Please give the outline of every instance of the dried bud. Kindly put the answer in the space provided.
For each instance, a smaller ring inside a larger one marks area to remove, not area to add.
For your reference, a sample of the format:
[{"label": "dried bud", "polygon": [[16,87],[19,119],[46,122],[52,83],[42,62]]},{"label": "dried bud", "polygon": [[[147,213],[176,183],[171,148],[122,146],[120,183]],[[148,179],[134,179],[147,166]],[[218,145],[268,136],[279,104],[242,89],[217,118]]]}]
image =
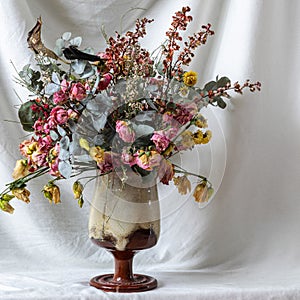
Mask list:
[{"label": "dried bud", "polygon": [[10,205],[8,201],[0,200],[0,209],[11,214],[14,212],[14,208]]},{"label": "dried bud", "polygon": [[29,174],[29,167],[27,161],[24,159],[20,160],[19,159],[16,163],[16,165],[13,172],[12,177],[16,180],[25,176]]},{"label": "dried bud", "polygon": [[81,209],[84,203],[83,197],[81,196],[78,200],[78,204]]},{"label": "dried bud", "polygon": [[73,190],[74,198],[77,199],[81,198],[83,190],[83,186],[79,181],[75,181],[73,185]]},{"label": "dried bud", "polygon": [[16,198],[25,202],[28,203],[30,202],[29,195],[30,197],[30,191],[25,188],[16,188],[12,190],[12,193]]},{"label": "dried bud", "polygon": [[204,180],[202,182],[197,185],[194,191],[193,195],[195,199],[195,201],[200,203],[207,202],[212,195],[214,191],[212,187],[208,187],[207,182],[208,181]]},{"label": "dried bud", "polygon": [[178,192],[182,195],[186,195],[187,193],[187,192],[191,191],[191,184],[188,178],[187,178],[185,174],[184,176],[180,176],[172,178],[174,183],[176,187],[177,185]]},{"label": "dried bud", "polygon": [[43,191],[42,191],[45,197],[46,198],[48,199],[50,203],[54,202],[54,204],[60,203],[60,192],[59,187],[51,182],[49,182],[45,187],[44,185]]},{"label": "dried bud", "polygon": [[83,138],[80,138],[79,143],[80,147],[86,150],[87,151],[91,150],[90,149],[89,144],[87,140]]}]

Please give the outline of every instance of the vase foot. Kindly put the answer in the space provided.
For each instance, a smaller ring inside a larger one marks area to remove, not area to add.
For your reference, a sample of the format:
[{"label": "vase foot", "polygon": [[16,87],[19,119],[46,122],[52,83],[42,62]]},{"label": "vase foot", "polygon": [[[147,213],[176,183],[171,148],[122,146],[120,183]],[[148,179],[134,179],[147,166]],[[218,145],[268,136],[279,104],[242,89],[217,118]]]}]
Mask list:
[{"label": "vase foot", "polygon": [[129,281],[117,281],[113,280],[114,274],[104,274],[106,275],[101,275],[94,277],[90,280],[90,285],[94,287],[102,290],[108,292],[118,292],[122,293],[141,292],[151,290],[157,288],[157,280],[154,278],[146,275],[136,274],[133,275],[133,280]]}]

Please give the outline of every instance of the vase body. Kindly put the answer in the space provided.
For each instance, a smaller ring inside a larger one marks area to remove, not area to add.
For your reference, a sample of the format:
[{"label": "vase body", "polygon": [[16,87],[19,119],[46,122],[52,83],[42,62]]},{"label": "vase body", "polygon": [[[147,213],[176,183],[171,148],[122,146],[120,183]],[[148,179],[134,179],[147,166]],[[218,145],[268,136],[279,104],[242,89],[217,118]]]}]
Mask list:
[{"label": "vase body", "polygon": [[125,181],[116,171],[104,176],[99,176],[96,180],[94,194],[91,205],[89,224],[89,236],[92,241],[99,246],[105,248],[113,254],[115,261],[115,273],[102,275],[94,277],[90,282],[91,285],[106,291],[119,292],[134,292],[143,291],[155,288],[158,285],[155,279],[145,275],[137,274],[133,274],[132,269],[132,265],[133,257],[137,251],[153,247],[158,241],[160,230],[160,214],[157,187],[153,179],[143,178],[137,175],[132,175]]}]

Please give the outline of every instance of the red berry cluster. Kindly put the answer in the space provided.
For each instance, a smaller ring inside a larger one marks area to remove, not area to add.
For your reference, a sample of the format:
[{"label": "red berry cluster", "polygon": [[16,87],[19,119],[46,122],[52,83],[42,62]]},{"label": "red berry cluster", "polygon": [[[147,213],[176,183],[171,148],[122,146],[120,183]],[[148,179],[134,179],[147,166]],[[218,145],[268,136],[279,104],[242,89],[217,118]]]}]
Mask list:
[{"label": "red berry cluster", "polygon": [[105,52],[106,61],[106,65],[108,69],[113,70],[114,76],[115,81],[118,77],[132,75],[138,75],[149,76],[152,71],[153,62],[150,57],[150,53],[145,49],[141,47],[138,40],[146,35],[146,27],[147,23],[153,22],[153,19],[144,18],[136,21],[135,32],[129,31],[123,36],[116,32],[116,38],[110,37],[108,41],[109,45]]},{"label": "red berry cluster", "polygon": [[176,12],[170,27],[166,34],[168,40],[166,45],[163,50],[163,54],[165,55],[165,59],[163,61],[163,72],[167,75],[168,79],[178,75],[180,76],[183,72],[181,65],[188,65],[194,55],[193,51],[198,47],[205,44],[208,36],[215,34],[211,29],[211,24],[203,25],[200,31],[196,33],[192,36],[188,36],[188,41],[184,41],[184,49],[180,52],[175,61],[174,57],[175,51],[180,50],[181,46],[178,42],[182,42],[182,38],[179,33],[179,30],[184,31],[186,30],[188,25],[192,20],[192,16],[186,14],[191,10],[189,6],[183,7],[181,11]]}]

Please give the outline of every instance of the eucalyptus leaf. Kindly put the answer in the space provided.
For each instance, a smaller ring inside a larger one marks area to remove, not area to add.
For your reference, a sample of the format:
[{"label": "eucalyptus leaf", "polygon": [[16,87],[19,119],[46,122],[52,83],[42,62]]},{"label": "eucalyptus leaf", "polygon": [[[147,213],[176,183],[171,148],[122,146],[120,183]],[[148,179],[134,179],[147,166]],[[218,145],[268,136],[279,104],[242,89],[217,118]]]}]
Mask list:
[{"label": "eucalyptus leaf", "polygon": [[64,137],[66,134],[66,132],[62,127],[58,125],[57,128],[58,132],[60,135],[60,136]]},{"label": "eucalyptus leaf", "polygon": [[60,85],[60,80],[59,75],[55,72],[52,73],[52,78],[51,78],[53,83],[58,84],[56,85]]},{"label": "eucalyptus leaf", "polygon": [[62,48],[61,48],[57,46],[55,46],[54,49],[55,54],[60,57],[63,55]]},{"label": "eucalyptus leaf", "polygon": [[45,94],[48,95],[53,95],[54,93],[59,91],[60,89],[60,85],[53,83],[48,83],[45,87]]},{"label": "eucalyptus leaf", "polygon": [[104,114],[101,115],[101,116],[97,118],[93,118],[93,125],[97,132],[98,132],[102,129],[103,129],[105,125],[107,120],[107,116]]},{"label": "eucalyptus leaf", "polygon": [[97,100],[96,98],[91,100],[87,103],[86,108],[88,110],[92,112],[90,113],[97,113],[101,112],[101,104]]},{"label": "eucalyptus leaf", "polygon": [[58,135],[55,131],[51,130],[50,132],[50,136],[53,141],[56,141],[58,139]]},{"label": "eucalyptus leaf", "polygon": [[69,159],[70,155],[69,151],[68,151],[64,149],[60,149],[59,155],[59,159],[61,160],[65,160]]},{"label": "eucalyptus leaf", "polygon": [[70,40],[72,34],[70,33],[72,32],[65,32],[64,34],[63,32],[62,39],[66,41]]},{"label": "eucalyptus leaf", "polygon": [[218,89],[220,87],[226,87],[226,86],[229,82],[229,85],[231,81],[230,80],[228,77],[220,77],[222,78],[218,79],[217,84]]},{"label": "eucalyptus leaf", "polygon": [[94,55],[95,53],[94,49],[92,47],[88,47],[84,49],[83,52],[89,54]]},{"label": "eucalyptus leaf", "polygon": [[211,81],[207,83],[204,88],[206,91],[214,90],[217,89],[217,83],[215,81]]},{"label": "eucalyptus leaf", "polygon": [[59,48],[63,48],[65,43],[63,39],[62,38],[58,38],[60,39],[57,39],[55,45]]},{"label": "eucalyptus leaf", "polygon": [[30,132],[34,131],[33,126],[38,117],[33,111],[31,108],[31,106],[36,102],[34,101],[27,101],[21,105],[18,111],[18,115],[21,123],[24,130]]},{"label": "eucalyptus leaf", "polygon": [[82,37],[76,37],[74,38],[69,41],[71,45],[75,46],[80,47],[80,46],[82,42]]},{"label": "eucalyptus leaf", "polygon": [[214,97],[217,98],[217,103],[220,108],[224,109],[227,105],[225,101],[220,97]]},{"label": "eucalyptus leaf", "polygon": [[139,114],[135,116],[135,120],[139,122],[152,121],[154,117],[155,112],[151,111],[145,111],[147,112],[139,113]]},{"label": "eucalyptus leaf", "polygon": [[87,62],[85,61],[79,60],[75,60],[75,61],[71,63],[71,65],[74,71],[78,74],[82,74],[84,72],[86,65]]},{"label": "eucalyptus leaf", "polygon": [[155,90],[156,92],[158,88],[157,85],[150,85],[148,86],[147,86],[145,90],[151,93],[155,92]]},{"label": "eucalyptus leaf", "polygon": [[163,75],[164,76],[163,68],[164,68],[163,64],[164,63],[160,62],[156,64],[155,67],[157,71],[159,74],[159,75]]},{"label": "eucalyptus leaf", "polygon": [[84,155],[80,155],[76,156],[76,159],[79,161],[84,162],[88,162],[92,161],[92,160],[91,156],[87,154],[82,154]]},{"label": "eucalyptus leaf", "polygon": [[68,136],[64,136],[60,141],[60,145],[61,149],[63,149],[67,150],[69,146],[70,142],[70,140]]},{"label": "eucalyptus leaf", "polygon": [[83,72],[81,76],[82,79],[88,78],[95,74],[95,71],[89,63],[87,63]]},{"label": "eucalyptus leaf", "polygon": [[137,125],[133,124],[133,128],[135,132],[136,136],[136,138],[146,135],[152,134],[154,132],[154,128],[148,125],[140,124],[142,125]]},{"label": "eucalyptus leaf", "polygon": [[148,105],[152,108],[152,109],[157,110],[157,108],[154,104],[152,99],[147,98],[146,100]]},{"label": "eucalyptus leaf", "polygon": [[58,169],[60,173],[63,177],[67,179],[71,177],[72,171],[72,167],[70,163],[71,162],[65,161],[60,161],[58,165]]}]

